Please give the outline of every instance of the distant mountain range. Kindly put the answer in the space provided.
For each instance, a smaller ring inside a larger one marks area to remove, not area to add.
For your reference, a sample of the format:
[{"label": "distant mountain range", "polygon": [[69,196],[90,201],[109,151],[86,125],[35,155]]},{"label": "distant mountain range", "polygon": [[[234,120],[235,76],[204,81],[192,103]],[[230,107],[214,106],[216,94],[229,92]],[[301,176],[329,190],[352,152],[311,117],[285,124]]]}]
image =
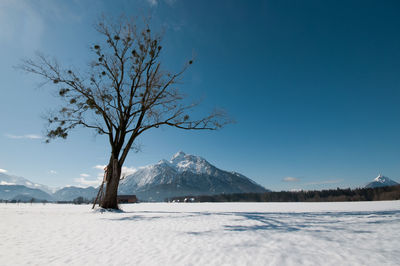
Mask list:
[{"label": "distant mountain range", "polygon": [[91,199],[96,197],[98,190],[97,188],[91,187],[84,188],[76,187],[70,186],[72,187],[65,187],[56,191],[56,192],[52,194],[52,197],[57,201],[72,201],[78,197],[82,197],[91,200]]},{"label": "distant mountain range", "polygon": [[0,172],[0,199],[5,200],[12,200],[29,201],[33,198],[38,201],[71,201],[76,198],[80,196],[85,197],[83,198],[91,199],[97,195],[97,189],[90,187],[86,188],[74,187],[65,187],[55,191],[44,185],[35,183],[25,178],[6,174]]},{"label": "distant mountain range", "polygon": [[52,201],[53,197],[47,193],[39,189],[30,188],[22,185],[0,185],[0,199],[6,200],[10,200],[29,201],[33,198],[39,201],[43,201],[44,200],[48,201]]},{"label": "distant mountain range", "polygon": [[400,184],[396,182],[387,177],[384,176],[380,174],[371,182],[369,183],[364,187],[369,188],[374,188],[378,187],[393,186],[398,185]]},{"label": "distant mountain range", "polygon": [[21,185],[30,188],[35,189],[39,189],[47,193],[51,194],[53,191],[48,187],[44,185],[35,183],[25,178],[17,176],[12,175],[8,175],[4,173],[0,173],[0,185]]},{"label": "distant mountain range", "polygon": [[[267,192],[268,190],[246,177],[238,173],[225,171],[214,166],[201,157],[178,152],[169,161],[163,160],[153,165],[149,165],[141,168],[133,174],[125,177],[120,183],[119,190],[119,195],[130,194],[135,194],[142,201],[163,201],[168,198],[185,195],[208,195],[236,193]],[[89,199],[95,198],[98,190],[92,187],[85,188],[73,187],[65,187],[54,192],[44,185],[36,184],[24,178],[0,174],[0,185],[7,186],[0,190],[0,199],[11,200],[17,197],[43,199],[51,201],[71,201],[79,196]],[[31,189],[22,190],[21,185]],[[39,194],[38,190],[45,194]]]},{"label": "distant mountain range", "polygon": [[[245,176],[235,172],[224,171],[216,167],[201,157],[178,152],[169,161],[162,160],[155,164],[139,168],[136,172],[128,176],[121,180],[118,193],[121,195],[128,194],[135,194],[142,201],[163,201],[168,198],[192,195],[192,196],[240,193],[261,193],[270,191]],[[37,200],[58,201],[71,201],[79,197],[90,199],[96,197],[98,189],[91,187],[84,188],[69,186],[53,191],[48,187],[44,185],[35,183],[25,178],[6,174],[0,172],[0,199],[7,200],[14,200],[29,201],[32,197]],[[385,176],[380,175],[364,187],[371,188],[398,185],[398,183]]]}]

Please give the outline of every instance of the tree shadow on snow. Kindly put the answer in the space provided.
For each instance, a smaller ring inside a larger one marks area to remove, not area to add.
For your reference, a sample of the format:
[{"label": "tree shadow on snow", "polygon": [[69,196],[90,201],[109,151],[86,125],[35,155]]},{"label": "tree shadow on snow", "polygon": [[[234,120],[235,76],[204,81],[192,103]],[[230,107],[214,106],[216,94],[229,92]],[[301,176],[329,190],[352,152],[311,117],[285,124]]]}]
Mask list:
[{"label": "tree shadow on snow", "polygon": [[[236,221],[240,221],[244,222],[248,221],[252,221],[252,224],[246,225],[225,225],[225,230],[232,231],[257,231],[261,230],[266,231],[295,232],[294,231],[320,232],[341,231],[345,231],[351,233],[372,233],[372,231],[359,229],[358,228],[372,223],[377,224],[381,223],[385,224],[399,221],[400,215],[400,211],[381,211],[379,212],[330,212],[308,213],[263,213],[259,212],[239,213],[231,213],[237,217]],[[352,227],[357,227],[357,229],[352,229]],[[253,224],[254,220],[257,224]]]},{"label": "tree shadow on snow", "polygon": [[[291,232],[301,231],[318,233],[338,231],[359,234],[370,233],[374,232],[364,227],[373,224],[386,224],[399,221],[400,217],[400,211],[358,212],[319,212],[311,213],[307,212],[301,213],[287,213],[277,212],[273,213],[259,212],[192,212],[160,211],[134,211],[123,213],[130,215],[122,217],[109,217],[104,219],[115,221],[147,221],[165,219],[175,219],[184,221],[193,218],[212,216],[222,216],[227,217],[226,223],[222,225],[222,230],[233,232],[260,231]],[[194,232],[186,232],[187,234],[196,235],[204,235],[212,233],[211,231],[196,231]]]},{"label": "tree shadow on snow", "polygon": [[160,219],[186,219],[194,217],[204,216],[208,216],[216,213],[200,212],[182,212],[154,211],[134,211],[132,212],[126,212],[123,214],[133,214],[135,215],[114,218],[116,217],[110,218],[108,217],[103,219],[114,221],[125,221],[129,220],[136,221],[153,220]]}]

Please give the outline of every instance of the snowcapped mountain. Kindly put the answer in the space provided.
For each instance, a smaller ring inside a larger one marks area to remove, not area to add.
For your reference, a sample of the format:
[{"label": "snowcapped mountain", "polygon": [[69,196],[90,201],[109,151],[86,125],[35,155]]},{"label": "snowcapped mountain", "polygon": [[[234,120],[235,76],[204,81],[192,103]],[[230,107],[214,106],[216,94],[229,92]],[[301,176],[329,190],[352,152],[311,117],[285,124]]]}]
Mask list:
[{"label": "snowcapped mountain", "polygon": [[371,182],[369,183],[364,187],[369,188],[382,187],[389,186],[393,186],[398,185],[400,184],[396,182],[387,177],[384,176],[380,174]]},{"label": "snowcapped mountain", "polygon": [[50,188],[44,185],[35,183],[25,178],[17,176],[4,174],[5,173],[0,173],[0,185],[21,185],[30,188],[35,189],[39,189],[49,194],[53,193],[52,192]]},{"label": "snowcapped mountain", "polygon": [[52,196],[45,192],[39,189],[30,188],[22,185],[0,185],[0,199],[5,200],[19,200],[28,201],[33,198],[34,198],[39,201],[45,200],[49,201],[53,200]]},{"label": "snowcapped mountain", "polygon": [[119,194],[136,194],[140,200],[149,201],[162,201],[169,197],[189,195],[205,195],[210,194],[233,193],[264,192],[268,191],[263,187],[250,179],[236,172],[229,172],[221,170],[212,165],[204,159],[198,156],[190,155],[180,151],[172,157],[170,161],[162,160],[156,164],[143,167],[133,174],[126,177],[120,182],[119,189]]},{"label": "snowcapped mountain", "polygon": [[32,197],[38,200],[57,201],[71,201],[76,198],[81,196],[85,198],[90,199],[94,198],[97,194],[97,189],[90,187],[86,188],[72,187],[64,187],[55,191],[44,185],[38,184],[31,181],[25,178],[17,176],[9,175],[0,172],[0,199],[6,200],[10,200],[14,199],[19,200],[30,200]]},{"label": "snowcapped mountain", "polygon": [[85,188],[76,187],[70,186],[72,187],[65,187],[56,191],[56,192],[52,195],[55,200],[60,201],[71,201],[79,197],[82,197],[91,200],[91,199],[96,197],[98,190],[93,187],[89,187]]}]

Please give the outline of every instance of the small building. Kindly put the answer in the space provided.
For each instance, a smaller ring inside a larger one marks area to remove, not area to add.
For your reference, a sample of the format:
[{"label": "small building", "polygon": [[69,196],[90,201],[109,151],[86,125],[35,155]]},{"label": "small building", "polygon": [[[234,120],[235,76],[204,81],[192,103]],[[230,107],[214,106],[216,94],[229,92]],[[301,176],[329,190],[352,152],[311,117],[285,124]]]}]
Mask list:
[{"label": "small building", "polygon": [[118,195],[117,197],[118,203],[137,203],[138,201],[137,197],[135,196],[137,195]]}]

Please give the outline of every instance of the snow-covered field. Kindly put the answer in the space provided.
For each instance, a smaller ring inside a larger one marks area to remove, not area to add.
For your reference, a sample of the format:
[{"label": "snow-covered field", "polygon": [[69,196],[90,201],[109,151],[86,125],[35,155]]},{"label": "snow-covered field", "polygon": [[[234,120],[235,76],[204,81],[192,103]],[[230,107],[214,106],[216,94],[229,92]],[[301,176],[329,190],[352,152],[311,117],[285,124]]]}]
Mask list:
[{"label": "snow-covered field", "polygon": [[130,205],[122,205],[124,212],[116,213],[92,211],[90,205],[20,204],[0,204],[0,265],[198,265],[400,265],[400,201],[384,202],[320,203],[145,203]]}]

